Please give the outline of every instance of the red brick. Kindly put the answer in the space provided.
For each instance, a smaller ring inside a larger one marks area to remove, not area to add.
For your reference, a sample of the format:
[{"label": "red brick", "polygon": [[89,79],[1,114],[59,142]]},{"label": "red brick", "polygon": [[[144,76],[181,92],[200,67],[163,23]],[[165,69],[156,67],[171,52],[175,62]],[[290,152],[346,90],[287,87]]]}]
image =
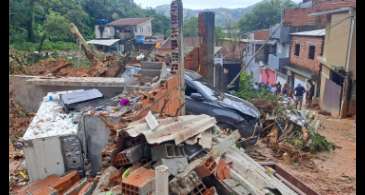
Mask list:
[{"label": "red brick", "polygon": [[150,169],[147,169],[143,167],[141,167],[131,172],[127,177],[122,179],[122,190],[123,194],[130,195],[137,195],[142,189],[143,187],[145,192],[153,189],[147,189],[146,186],[152,184],[150,183],[154,181],[155,174],[154,170]]},{"label": "red brick", "polygon": [[[320,62],[316,57],[321,55],[321,53],[323,42],[323,37],[318,37],[298,36],[292,36],[291,46],[290,53],[290,63],[299,67],[305,68],[312,71],[316,73],[319,73]],[[314,44],[315,48],[315,56],[313,60],[308,58],[309,50],[309,46]],[[296,43],[300,43],[300,51],[299,56],[294,55],[295,49],[295,45]]]},{"label": "red brick", "polygon": [[325,15],[321,16],[309,16],[310,13],[316,12],[336,9],[344,7],[356,7],[356,0],[315,0],[313,3],[313,7],[309,8],[295,8],[285,9],[283,15],[283,21],[284,25],[296,27],[305,26],[318,26],[316,25],[322,26],[327,22],[327,18]]},{"label": "red brick", "polygon": [[269,31],[266,29],[264,30],[260,30],[253,32],[254,34],[254,39],[257,40],[265,40],[267,39],[269,35]]},{"label": "red brick", "polygon": [[61,194],[63,193],[72,186],[72,185],[80,180],[80,176],[76,170],[69,172],[68,174],[62,177],[57,181],[50,186],[55,189],[55,190]]}]

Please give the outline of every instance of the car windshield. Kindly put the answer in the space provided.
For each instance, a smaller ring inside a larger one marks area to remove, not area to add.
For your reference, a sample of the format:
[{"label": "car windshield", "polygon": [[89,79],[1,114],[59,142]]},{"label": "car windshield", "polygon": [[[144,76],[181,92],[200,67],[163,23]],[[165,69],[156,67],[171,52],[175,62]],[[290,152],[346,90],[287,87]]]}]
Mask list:
[{"label": "car windshield", "polygon": [[193,81],[196,86],[196,87],[200,89],[201,93],[205,93],[201,95],[203,95],[211,100],[215,100],[219,98],[220,96],[220,94],[218,90],[208,84],[206,81],[202,80],[196,80],[194,81]]}]

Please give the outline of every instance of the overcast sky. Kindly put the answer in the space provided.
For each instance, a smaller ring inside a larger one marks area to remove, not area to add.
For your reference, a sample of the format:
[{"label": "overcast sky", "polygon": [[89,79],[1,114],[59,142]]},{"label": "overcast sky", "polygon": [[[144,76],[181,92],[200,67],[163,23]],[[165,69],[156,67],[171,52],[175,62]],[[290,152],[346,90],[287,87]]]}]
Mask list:
[{"label": "overcast sky", "polygon": [[[263,0],[183,0],[183,6],[184,8],[197,9],[220,8],[220,7],[229,8],[243,8],[254,4]],[[172,0],[134,0],[134,2],[143,8],[151,7],[153,8],[159,5],[170,4]],[[301,0],[292,0],[297,3],[303,1]]]}]

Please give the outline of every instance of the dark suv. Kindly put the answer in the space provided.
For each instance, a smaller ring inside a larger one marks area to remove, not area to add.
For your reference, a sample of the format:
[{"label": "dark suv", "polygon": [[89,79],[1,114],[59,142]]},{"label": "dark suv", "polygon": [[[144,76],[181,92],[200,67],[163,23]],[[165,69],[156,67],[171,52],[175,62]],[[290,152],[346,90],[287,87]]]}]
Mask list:
[{"label": "dark suv", "polygon": [[189,70],[185,70],[185,77],[186,113],[189,114],[206,114],[215,117],[219,125],[225,127],[233,129],[238,129],[241,135],[246,138],[252,136],[260,117],[260,113],[256,107],[250,103],[232,95],[226,93],[222,93],[213,87],[211,87],[198,73]]}]

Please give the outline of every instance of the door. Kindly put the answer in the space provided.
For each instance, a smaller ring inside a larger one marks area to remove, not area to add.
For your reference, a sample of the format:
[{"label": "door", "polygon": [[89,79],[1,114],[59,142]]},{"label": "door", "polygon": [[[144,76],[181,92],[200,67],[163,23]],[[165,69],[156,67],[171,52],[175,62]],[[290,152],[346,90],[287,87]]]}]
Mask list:
[{"label": "door", "polygon": [[324,92],[322,109],[326,111],[331,113],[334,116],[339,116],[340,111],[341,95],[342,87],[331,80],[327,79],[325,79],[324,87],[325,85]]}]

